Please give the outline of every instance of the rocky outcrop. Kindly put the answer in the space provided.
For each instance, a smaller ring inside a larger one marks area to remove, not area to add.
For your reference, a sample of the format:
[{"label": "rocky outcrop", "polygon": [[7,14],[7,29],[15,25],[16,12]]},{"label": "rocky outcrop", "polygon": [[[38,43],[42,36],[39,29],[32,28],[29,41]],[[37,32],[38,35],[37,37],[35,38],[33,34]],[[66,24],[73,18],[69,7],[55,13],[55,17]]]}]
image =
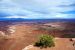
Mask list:
[{"label": "rocky outcrop", "polygon": [[5,33],[1,31],[0,32],[0,36],[5,36]]},{"label": "rocky outcrop", "polygon": [[16,31],[16,27],[14,26],[9,26],[8,30],[6,30],[10,33],[14,33]]},{"label": "rocky outcrop", "polygon": [[0,32],[0,41],[4,40],[5,38],[6,40],[7,35],[5,35],[5,33],[1,31]]}]

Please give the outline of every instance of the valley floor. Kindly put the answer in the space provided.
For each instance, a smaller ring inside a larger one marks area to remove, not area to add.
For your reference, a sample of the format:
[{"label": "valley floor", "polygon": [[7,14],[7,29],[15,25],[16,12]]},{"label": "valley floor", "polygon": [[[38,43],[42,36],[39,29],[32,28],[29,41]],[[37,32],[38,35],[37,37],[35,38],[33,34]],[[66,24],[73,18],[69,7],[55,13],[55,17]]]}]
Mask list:
[{"label": "valley floor", "polygon": [[[8,39],[4,41],[0,42],[0,50],[21,50],[25,48],[27,46],[35,44],[34,43],[37,39],[40,34],[38,33],[33,32],[32,34],[32,32],[34,28],[31,26],[22,25],[21,27],[21,25],[17,25],[17,27],[15,24],[16,29],[14,33],[9,36],[8,35]],[[38,47],[34,47],[34,46],[31,48],[27,50],[75,50],[75,46],[73,46],[73,42],[69,40],[71,39],[68,38],[59,38],[55,39],[55,47],[47,48],[41,49]],[[43,33],[45,32],[40,32]]]}]

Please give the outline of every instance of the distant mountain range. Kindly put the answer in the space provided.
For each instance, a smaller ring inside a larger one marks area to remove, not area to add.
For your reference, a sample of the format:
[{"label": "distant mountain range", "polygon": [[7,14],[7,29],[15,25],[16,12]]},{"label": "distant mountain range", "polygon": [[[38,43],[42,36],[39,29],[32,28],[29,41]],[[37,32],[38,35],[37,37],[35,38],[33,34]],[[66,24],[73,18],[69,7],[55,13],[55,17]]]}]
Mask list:
[{"label": "distant mountain range", "polygon": [[75,19],[28,19],[16,18],[11,18],[13,19],[7,18],[8,19],[3,18],[5,19],[0,19],[0,21],[5,21],[18,22],[23,22],[21,21],[30,22],[40,22],[38,23],[43,22],[75,22]]}]

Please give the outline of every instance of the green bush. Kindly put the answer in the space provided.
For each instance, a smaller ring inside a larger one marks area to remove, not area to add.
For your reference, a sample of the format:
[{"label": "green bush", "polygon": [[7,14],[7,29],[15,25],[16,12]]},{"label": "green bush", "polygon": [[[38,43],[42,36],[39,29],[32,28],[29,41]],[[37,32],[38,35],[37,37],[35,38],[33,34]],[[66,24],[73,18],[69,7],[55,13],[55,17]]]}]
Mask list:
[{"label": "green bush", "polygon": [[53,36],[49,35],[41,35],[38,41],[36,43],[35,41],[35,46],[42,47],[43,48],[44,47],[45,48],[55,46],[53,39]]}]

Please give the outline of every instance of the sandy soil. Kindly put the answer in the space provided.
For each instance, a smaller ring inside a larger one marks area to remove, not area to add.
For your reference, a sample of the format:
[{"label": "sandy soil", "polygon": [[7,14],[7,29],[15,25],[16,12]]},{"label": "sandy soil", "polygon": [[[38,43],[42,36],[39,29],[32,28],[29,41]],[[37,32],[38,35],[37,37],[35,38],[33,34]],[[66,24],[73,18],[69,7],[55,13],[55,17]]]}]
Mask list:
[{"label": "sandy soil", "polygon": [[[39,31],[34,31],[32,30],[35,29],[34,27],[26,25],[16,25],[16,27],[15,25],[16,29],[14,33],[7,37],[9,38],[1,42],[0,43],[0,50],[21,50],[25,48],[26,46],[31,45],[37,40],[37,38],[40,34],[37,32]],[[56,46],[51,48],[43,49],[37,48],[39,47],[34,47],[28,50],[75,50],[75,49],[72,45],[72,41],[71,43],[68,38],[62,38],[60,39],[55,40]],[[40,30],[39,32],[42,33],[46,33],[43,31],[41,32]],[[36,32],[38,33],[35,33]]]},{"label": "sandy soil", "polygon": [[8,37],[9,39],[4,41],[1,43],[0,44],[0,50],[22,50],[23,47],[24,49],[24,47],[29,45],[33,43],[35,43],[33,42],[37,39],[35,38],[40,34],[31,33],[33,29],[32,28],[31,26],[21,25],[23,26],[19,25],[14,26],[16,27],[16,31]]}]

